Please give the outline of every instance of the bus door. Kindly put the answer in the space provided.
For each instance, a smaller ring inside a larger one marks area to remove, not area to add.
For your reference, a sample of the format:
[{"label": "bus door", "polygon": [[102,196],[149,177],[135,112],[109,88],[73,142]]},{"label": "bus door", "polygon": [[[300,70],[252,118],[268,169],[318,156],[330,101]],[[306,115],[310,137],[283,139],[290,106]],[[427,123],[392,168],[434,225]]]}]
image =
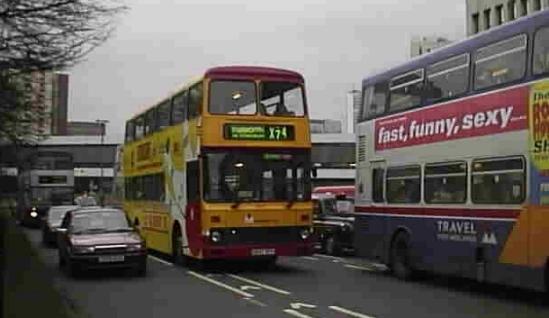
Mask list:
[{"label": "bus door", "polygon": [[359,168],[360,170],[358,178],[357,191],[360,198],[360,205],[367,207],[367,212],[376,214],[372,215],[361,213],[360,209],[356,210],[355,223],[355,247],[358,254],[368,258],[382,260],[388,247],[389,236],[390,237],[387,219],[383,214],[385,207],[385,181],[386,161],[382,160],[371,161],[364,166]]},{"label": "bus door", "polygon": [[195,256],[199,254],[201,241],[201,221],[200,198],[200,164],[199,160],[195,160],[187,162],[186,167],[186,178],[187,200],[185,211],[185,230],[188,246],[192,255]]}]

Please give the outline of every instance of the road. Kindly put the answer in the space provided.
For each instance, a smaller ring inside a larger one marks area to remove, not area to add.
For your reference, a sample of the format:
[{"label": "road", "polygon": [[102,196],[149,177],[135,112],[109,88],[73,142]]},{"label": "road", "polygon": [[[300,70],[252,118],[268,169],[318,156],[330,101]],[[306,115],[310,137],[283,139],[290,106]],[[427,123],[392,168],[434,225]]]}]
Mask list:
[{"label": "road", "polygon": [[275,268],[264,269],[249,265],[233,263],[221,265],[217,264],[207,269],[187,268],[175,266],[164,259],[151,255],[148,261],[149,271],[147,277],[135,277],[128,273],[117,271],[95,273],[74,279],[67,277],[57,269],[57,253],[55,249],[42,247],[38,230],[25,230],[28,236],[37,249],[47,267],[53,273],[56,286],[64,295],[72,306],[89,317],[107,318],[142,317],[306,317],[375,318],[417,317],[427,318],[457,317],[549,317],[549,305],[544,304],[543,295],[539,293],[476,283],[467,280],[428,276],[416,281],[402,282],[388,275],[383,268],[352,257],[332,257],[316,254],[310,257],[281,258]]}]

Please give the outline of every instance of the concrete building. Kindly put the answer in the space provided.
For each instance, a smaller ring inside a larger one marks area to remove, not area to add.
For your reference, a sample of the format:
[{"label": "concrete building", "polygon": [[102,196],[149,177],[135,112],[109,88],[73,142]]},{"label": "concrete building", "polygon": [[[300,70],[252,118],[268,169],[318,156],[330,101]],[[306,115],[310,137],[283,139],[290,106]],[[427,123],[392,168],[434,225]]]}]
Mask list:
[{"label": "concrete building", "polygon": [[467,35],[473,35],[524,16],[549,8],[549,0],[466,0],[466,21]]},{"label": "concrete building", "polygon": [[312,134],[312,143],[311,160],[313,165],[317,171],[317,177],[312,179],[313,186],[332,185],[353,185],[355,178],[355,134]]},{"label": "concrete building", "polygon": [[410,45],[410,57],[415,57],[432,51],[451,43],[451,41],[443,37],[435,36],[423,36],[421,37],[416,37],[412,38]]},{"label": "concrete building", "polygon": [[341,121],[337,120],[327,119],[311,119],[310,122],[311,133],[314,134],[337,134],[342,133],[342,125]]},{"label": "concrete building", "polygon": [[102,127],[100,123],[94,122],[71,121],[66,123],[67,127],[65,135],[70,136],[101,136]]}]

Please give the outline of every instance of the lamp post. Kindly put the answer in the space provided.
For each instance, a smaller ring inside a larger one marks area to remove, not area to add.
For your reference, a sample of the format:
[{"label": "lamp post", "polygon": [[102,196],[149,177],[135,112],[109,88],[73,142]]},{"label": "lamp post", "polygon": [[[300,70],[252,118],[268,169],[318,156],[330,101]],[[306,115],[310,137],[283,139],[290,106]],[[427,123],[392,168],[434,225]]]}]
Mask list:
[{"label": "lamp post", "polygon": [[103,179],[104,175],[104,168],[103,170],[104,162],[104,158],[103,149],[104,139],[106,128],[106,124],[110,121],[102,119],[98,119],[97,118],[96,123],[100,125],[101,129],[101,140],[100,161],[100,174],[99,189],[100,193],[99,194],[100,203],[103,207],[104,203],[104,183]]}]

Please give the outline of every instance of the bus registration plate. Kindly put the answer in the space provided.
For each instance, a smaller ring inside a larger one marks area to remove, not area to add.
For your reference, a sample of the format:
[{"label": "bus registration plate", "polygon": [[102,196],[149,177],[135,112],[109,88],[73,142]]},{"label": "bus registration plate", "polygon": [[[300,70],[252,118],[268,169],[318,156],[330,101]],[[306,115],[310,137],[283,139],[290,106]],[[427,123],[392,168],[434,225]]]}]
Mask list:
[{"label": "bus registration plate", "polygon": [[101,263],[105,263],[120,262],[124,261],[124,255],[110,255],[108,256],[100,256],[99,258],[99,262]]},{"label": "bus registration plate", "polygon": [[260,256],[271,255],[275,255],[275,249],[273,248],[269,248],[265,249],[252,249],[251,251],[251,255],[254,256]]}]

